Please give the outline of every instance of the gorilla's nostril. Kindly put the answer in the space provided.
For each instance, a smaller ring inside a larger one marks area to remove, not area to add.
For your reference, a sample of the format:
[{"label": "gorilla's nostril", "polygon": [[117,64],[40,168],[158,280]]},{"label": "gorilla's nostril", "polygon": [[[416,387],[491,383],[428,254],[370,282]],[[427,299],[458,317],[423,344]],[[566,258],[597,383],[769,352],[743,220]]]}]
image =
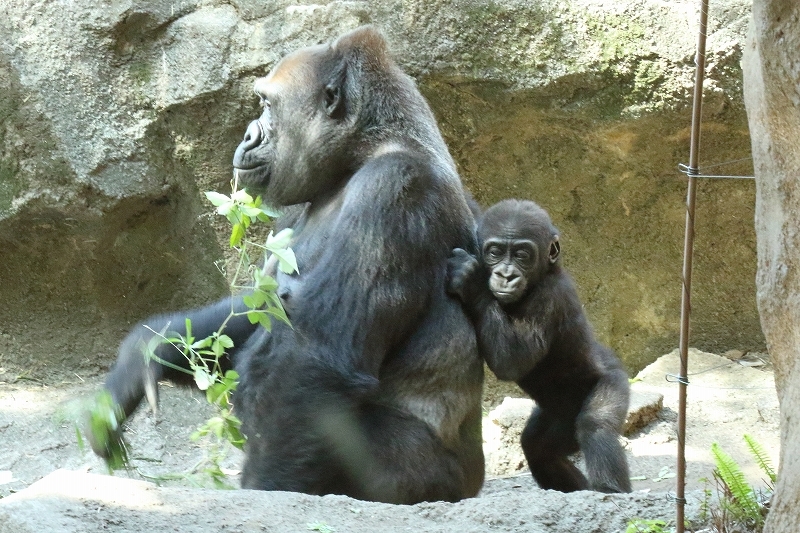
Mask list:
[{"label": "gorilla's nostril", "polygon": [[262,141],[264,136],[263,133],[263,128],[258,120],[254,120],[248,125],[242,143],[247,151],[248,150],[257,147]]}]

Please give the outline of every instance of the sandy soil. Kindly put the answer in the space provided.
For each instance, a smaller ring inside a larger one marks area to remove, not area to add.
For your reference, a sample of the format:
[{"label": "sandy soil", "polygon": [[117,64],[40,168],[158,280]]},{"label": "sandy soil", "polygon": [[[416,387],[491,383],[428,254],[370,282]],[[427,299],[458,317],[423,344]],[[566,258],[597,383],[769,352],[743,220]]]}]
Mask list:
[{"label": "sandy soil", "polygon": [[[62,418],[67,401],[88,395],[100,385],[102,376],[80,376],[47,384],[0,373],[0,532],[174,531],[491,531],[604,532],[625,531],[626,522],[634,518],[674,520],[674,504],[669,497],[675,486],[677,386],[664,379],[666,374],[678,372],[677,354],[667,354],[641,373],[635,387],[664,394],[664,407],[657,419],[625,440],[635,491],[632,495],[605,495],[583,492],[566,495],[538,489],[527,473],[489,479],[479,497],[455,504],[431,503],[414,506],[395,506],[362,502],[343,497],[315,497],[297,494],[209,490],[210,482],[202,473],[174,476],[195,470],[209,449],[188,439],[196,426],[212,413],[201,396],[164,385],[158,417],[142,408],[129,422],[128,434],[136,470],[108,477],[103,464],[88,451],[79,450],[73,426]],[[760,484],[761,474],[746,449],[741,434],[750,433],[768,450],[777,466],[779,436],[777,400],[769,364],[754,369],[725,357],[693,351],[690,355],[689,409],[687,431],[687,486],[689,498],[688,516],[701,526],[700,501],[714,466],[709,451],[712,442],[719,442],[744,468],[752,484]],[[223,463],[234,487],[242,454],[230,448]]]}]

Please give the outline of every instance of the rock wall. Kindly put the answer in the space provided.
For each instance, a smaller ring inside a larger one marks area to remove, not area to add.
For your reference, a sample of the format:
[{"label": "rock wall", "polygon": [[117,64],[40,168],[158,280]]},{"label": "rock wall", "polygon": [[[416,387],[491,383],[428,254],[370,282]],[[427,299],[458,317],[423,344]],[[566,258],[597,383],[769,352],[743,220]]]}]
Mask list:
[{"label": "rock wall", "polygon": [[795,0],[755,0],[753,7],[753,20],[746,49],[744,65],[745,94],[752,139],[753,155],[757,180],[756,229],[758,240],[758,266],[757,285],[758,303],[762,324],[774,365],[781,415],[781,456],[776,494],[773,500],[765,531],[769,533],[795,532],[800,520],[800,426],[796,414],[800,408],[800,283],[797,272],[800,267],[800,162],[800,37],[797,30],[800,25],[800,6]]},{"label": "rock wall", "polygon": [[[385,31],[401,64],[416,77],[434,109],[467,185],[485,206],[507,196],[533,198],[549,210],[564,234],[564,257],[578,281],[587,310],[601,338],[619,351],[633,372],[677,345],[685,185],[675,167],[686,161],[697,2],[645,0],[524,1],[520,0],[410,0],[290,2],[285,0],[126,0],[99,4],[85,0],[5,0],[0,11],[0,239],[6,252],[0,258],[0,366],[18,372],[104,366],[113,356],[115,344],[131,322],[155,311],[200,303],[222,294],[225,284],[214,263],[225,256],[224,240],[199,192],[228,187],[231,154],[256,107],[251,84],[290,49],[326,40],[363,23],[374,23]],[[763,348],[752,283],[755,271],[755,239],[752,227],[754,185],[746,180],[701,183],[698,205],[693,344],[711,351]],[[741,96],[739,60],[749,12],[749,0],[723,0],[712,7],[702,162],[722,162],[749,156],[749,137]],[[747,162],[724,169],[726,173],[751,174]]]}]

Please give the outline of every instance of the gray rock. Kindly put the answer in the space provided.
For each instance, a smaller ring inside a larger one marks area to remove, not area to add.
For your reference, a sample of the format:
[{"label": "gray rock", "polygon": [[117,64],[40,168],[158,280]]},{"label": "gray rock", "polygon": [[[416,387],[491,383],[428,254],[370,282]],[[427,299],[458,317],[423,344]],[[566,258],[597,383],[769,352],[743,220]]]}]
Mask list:
[{"label": "gray rock", "polygon": [[486,474],[490,476],[504,476],[518,473],[527,469],[527,464],[519,443],[521,434],[534,406],[533,400],[526,398],[518,398],[506,397],[500,405],[491,411],[483,420],[483,433]]},{"label": "gray rock", "polygon": [[660,393],[645,390],[641,390],[634,385],[631,389],[631,394],[629,407],[623,430],[623,434],[627,436],[632,434],[646,426],[653,421],[657,419],[658,415],[663,408],[664,395]]},{"label": "gray rock", "polygon": [[[499,406],[492,410],[483,420],[484,453],[486,458],[486,473],[491,476],[503,476],[516,474],[527,470],[527,464],[519,443],[522,432],[535,404],[532,399],[506,397]],[[629,436],[656,419],[663,406],[663,393],[641,390],[634,386],[631,392],[631,399],[623,431],[624,435]]]},{"label": "gray rock", "polygon": [[[380,0],[298,4],[282,0],[124,1],[116,2],[10,0],[4,2],[0,25],[0,203],[0,280],[0,359],[15,372],[69,372],[106,365],[129,324],[152,312],[208,302],[225,290],[214,263],[225,257],[225,223],[215,222],[200,192],[228,187],[232,152],[257,107],[251,83],[290,49],[324,41],[363,23],[376,23],[386,32],[402,66],[417,78],[433,106],[467,185],[484,205],[509,196],[534,198],[548,209],[565,236],[565,260],[578,281],[587,310],[599,334],[635,371],[671,347],[676,334],[680,252],[682,180],[674,174],[676,154],[685,152],[696,15],[694,4],[630,0],[565,2]],[[744,184],[710,185],[715,203],[698,229],[698,246],[726,251],[698,259],[693,343],[709,349],[765,349],[752,298],[740,288],[752,280],[753,237],[749,217],[739,215],[754,193]],[[703,142],[717,161],[740,158],[750,148],[739,98],[741,81],[738,63],[750,1],[723,0],[714,5],[710,35],[706,134]]]},{"label": "gray rock", "polygon": [[[675,507],[662,493],[649,495],[642,493],[611,495],[588,492],[563,493],[535,488],[530,481],[512,486],[502,485],[483,496],[455,503],[433,502],[414,505],[392,505],[361,501],[335,495],[320,497],[288,492],[206,490],[158,487],[150,483],[62,470],[55,472],[21,492],[0,500],[0,533],[35,533],[46,531],[77,533],[88,531],[163,531],[177,528],[189,532],[232,530],[248,533],[267,531],[278,533],[314,530],[345,531],[356,533],[422,531],[437,533],[457,531],[468,533],[490,531],[568,533],[576,531],[623,531],[632,516],[669,521]],[[695,491],[691,495],[687,518],[693,520],[700,516],[702,495]]]},{"label": "gray rock", "polygon": [[800,182],[800,154],[797,141],[800,137],[800,38],[797,30],[800,20],[800,4],[791,0],[758,0],[753,4],[753,17],[743,63],[747,112],[752,136],[752,148],[757,186],[755,223],[758,240],[757,300],[764,332],[768,341],[771,361],[774,366],[775,383],[780,401],[781,458],[776,489],[765,529],[769,533],[787,533],[796,530],[800,519],[800,463],[794,459],[800,452],[800,421],[796,415],[800,406],[800,374],[796,371],[800,349],[800,279],[796,274],[800,261]]}]

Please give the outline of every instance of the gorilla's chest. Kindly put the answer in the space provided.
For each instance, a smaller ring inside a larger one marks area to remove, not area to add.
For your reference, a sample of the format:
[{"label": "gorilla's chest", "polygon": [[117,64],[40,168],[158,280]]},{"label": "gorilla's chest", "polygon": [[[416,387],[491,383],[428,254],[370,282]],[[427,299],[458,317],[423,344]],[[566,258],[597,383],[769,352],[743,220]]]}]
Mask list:
[{"label": "gorilla's chest", "polygon": [[[298,271],[290,274],[279,270],[275,275],[279,286],[277,291],[294,326],[299,326],[308,321],[317,323],[329,308],[325,301],[332,294],[336,294],[350,282],[358,279],[353,270],[352,261],[348,261],[338,252],[351,243],[351,237],[339,224],[341,202],[334,201],[314,211],[310,209],[294,224],[294,234],[291,246],[297,261]],[[359,290],[358,285],[348,287],[350,292]]]}]

